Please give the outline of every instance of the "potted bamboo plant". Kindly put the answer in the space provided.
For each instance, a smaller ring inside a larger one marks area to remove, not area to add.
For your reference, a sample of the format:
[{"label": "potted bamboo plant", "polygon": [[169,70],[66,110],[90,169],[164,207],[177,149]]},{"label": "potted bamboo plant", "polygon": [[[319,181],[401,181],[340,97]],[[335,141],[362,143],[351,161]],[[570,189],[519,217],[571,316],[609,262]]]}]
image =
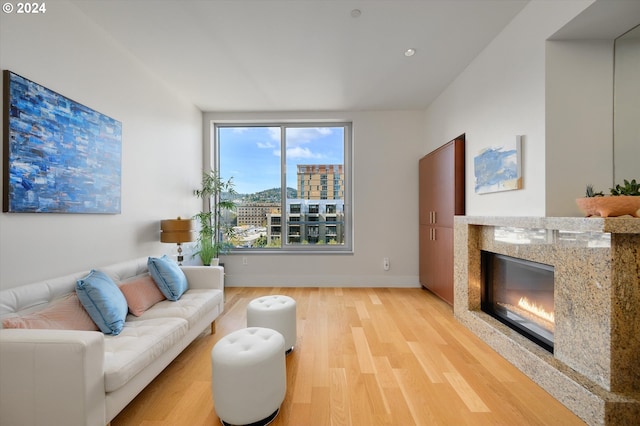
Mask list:
[{"label": "potted bamboo plant", "polygon": [[204,265],[216,264],[220,254],[226,254],[232,247],[231,243],[223,240],[223,236],[231,231],[222,221],[224,212],[233,210],[236,206],[234,201],[230,198],[222,198],[223,193],[226,197],[236,195],[232,178],[224,181],[216,170],[211,170],[203,173],[200,189],[194,190],[194,195],[203,200],[203,210],[193,217],[198,220],[200,226],[197,244],[197,250],[194,255],[198,255]]}]

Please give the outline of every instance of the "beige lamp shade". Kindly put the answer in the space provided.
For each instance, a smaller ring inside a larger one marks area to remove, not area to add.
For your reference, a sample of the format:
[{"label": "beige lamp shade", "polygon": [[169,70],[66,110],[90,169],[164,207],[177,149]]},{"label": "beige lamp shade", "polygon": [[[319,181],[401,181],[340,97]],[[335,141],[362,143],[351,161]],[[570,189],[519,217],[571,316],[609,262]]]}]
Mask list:
[{"label": "beige lamp shade", "polygon": [[195,241],[194,229],[194,225],[192,220],[178,218],[176,219],[161,220],[161,242],[168,243],[182,243]]}]

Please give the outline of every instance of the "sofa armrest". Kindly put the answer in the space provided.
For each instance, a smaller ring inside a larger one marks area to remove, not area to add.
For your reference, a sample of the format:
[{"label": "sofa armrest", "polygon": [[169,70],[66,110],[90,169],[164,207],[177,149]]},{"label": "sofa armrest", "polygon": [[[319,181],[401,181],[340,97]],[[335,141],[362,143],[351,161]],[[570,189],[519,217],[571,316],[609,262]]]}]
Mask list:
[{"label": "sofa armrest", "polygon": [[219,266],[181,266],[182,269],[186,276],[189,288],[200,289],[215,289],[224,290],[224,268]]},{"label": "sofa armrest", "polygon": [[99,332],[60,330],[1,329],[0,334],[0,424],[31,425],[53,424],[66,425],[97,425],[104,426],[106,417],[104,375],[104,335]]}]

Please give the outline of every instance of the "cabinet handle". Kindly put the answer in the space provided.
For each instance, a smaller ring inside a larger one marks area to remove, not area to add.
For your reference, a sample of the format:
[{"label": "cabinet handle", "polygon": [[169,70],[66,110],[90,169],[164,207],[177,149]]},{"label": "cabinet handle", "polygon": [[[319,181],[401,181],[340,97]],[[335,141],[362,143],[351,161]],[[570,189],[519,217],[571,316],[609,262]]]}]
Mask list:
[{"label": "cabinet handle", "polygon": [[431,213],[433,213],[433,221],[432,223],[436,224],[437,222],[437,218],[436,214],[437,212],[435,211]]},{"label": "cabinet handle", "polygon": [[437,240],[436,235],[436,228],[433,228],[433,239],[434,241]]}]

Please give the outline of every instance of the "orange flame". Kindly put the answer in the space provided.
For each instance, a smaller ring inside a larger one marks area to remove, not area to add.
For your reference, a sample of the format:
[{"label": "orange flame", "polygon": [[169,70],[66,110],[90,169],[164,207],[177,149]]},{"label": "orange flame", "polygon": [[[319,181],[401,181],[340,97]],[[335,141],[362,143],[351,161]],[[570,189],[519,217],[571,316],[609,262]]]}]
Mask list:
[{"label": "orange flame", "polygon": [[521,297],[518,303],[519,307],[539,317],[553,323],[555,322],[554,317],[554,313],[545,311],[543,308],[538,306],[534,303],[530,301],[525,297]]}]

